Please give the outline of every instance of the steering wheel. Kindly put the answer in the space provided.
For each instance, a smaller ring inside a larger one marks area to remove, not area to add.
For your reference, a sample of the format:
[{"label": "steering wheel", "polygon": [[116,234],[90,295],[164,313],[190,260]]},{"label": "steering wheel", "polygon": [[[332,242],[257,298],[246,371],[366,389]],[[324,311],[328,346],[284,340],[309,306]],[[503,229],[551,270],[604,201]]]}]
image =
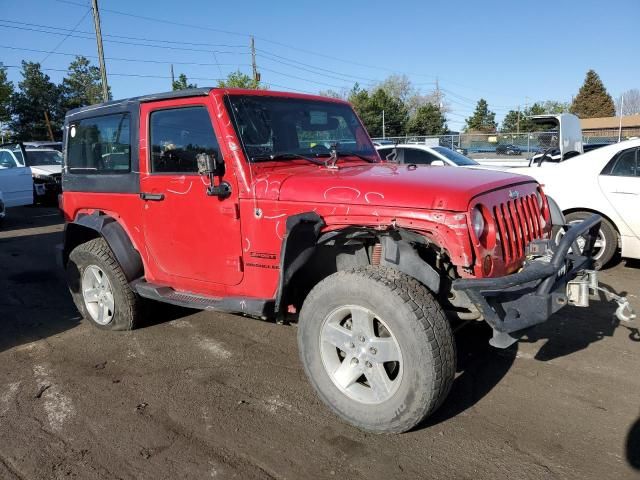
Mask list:
[{"label": "steering wheel", "polygon": [[[552,159],[551,152],[555,149],[552,147],[543,151],[541,156],[537,159],[537,166],[540,167],[545,160],[545,158],[547,158]],[[531,167],[534,160],[532,156],[529,163],[529,167]]]},{"label": "steering wheel", "polygon": [[311,145],[310,149],[312,153],[317,154],[328,153],[331,151],[325,145],[321,144],[316,144],[312,146]]}]

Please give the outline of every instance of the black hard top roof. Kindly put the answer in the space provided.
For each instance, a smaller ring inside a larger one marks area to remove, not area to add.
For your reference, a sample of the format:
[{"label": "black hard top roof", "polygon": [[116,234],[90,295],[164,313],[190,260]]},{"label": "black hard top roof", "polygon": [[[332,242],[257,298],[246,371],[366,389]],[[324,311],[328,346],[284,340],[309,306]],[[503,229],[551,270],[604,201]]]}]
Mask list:
[{"label": "black hard top roof", "polygon": [[143,103],[143,102],[170,99],[190,97],[201,96],[207,96],[214,87],[201,87],[199,88],[185,89],[154,94],[128,98],[124,99],[116,100],[73,109],[67,112],[67,118],[82,113],[98,109],[124,105],[129,105]]}]

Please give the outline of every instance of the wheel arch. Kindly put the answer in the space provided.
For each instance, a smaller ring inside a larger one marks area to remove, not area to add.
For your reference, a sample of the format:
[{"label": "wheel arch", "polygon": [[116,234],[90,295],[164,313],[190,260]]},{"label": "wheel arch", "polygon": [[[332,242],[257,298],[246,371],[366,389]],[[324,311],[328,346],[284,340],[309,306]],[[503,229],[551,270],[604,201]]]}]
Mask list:
[{"label": "wheel arch", "polygon": [[95,238],[101,237],[106,241],[123,271],[126,278],[130,282],[144,275],[144,267],[142,259],[125,230],[115,218],[99,212],[88,215],[81,215],[75,220],[65,225],[62,255],[63,265],[66,267],[71,251],[79,245]]},{"label": "wheel arch", "polygon": [[577,208],[572,208],[564,210],[563,213],[565,216],[571,214],[571,213],[584,212],[588,213],[597,214],[601,216],[611,224],[615,230],[618,237],[618,242],[620,239],[620,230],[616,223],[609,216],[598,210],[590,208],[576,207]]},{"label": "wheel arch", "polygon": [[[422,283],[435,294],[439,294],[440,284],[440,275],[430,263],[423,259],[411,243],[422,243],[426,245],[437,246],[432,242],[418,234],[409,230],[399,229],[383,232],[363,226],[349,226],[323,233],[321,231],[325,224],[322,218],[315,212],[307,212],[288,217],[285,238],[282,244],[280,259],[280,273],[274,307],[277,316],[294,296],[292,289],[295,287],[306,293],[319,282],[336,271],[371,265],[379,265],[397,269]],[[379,245],[379,249],[374,253],[374,245]]]}]

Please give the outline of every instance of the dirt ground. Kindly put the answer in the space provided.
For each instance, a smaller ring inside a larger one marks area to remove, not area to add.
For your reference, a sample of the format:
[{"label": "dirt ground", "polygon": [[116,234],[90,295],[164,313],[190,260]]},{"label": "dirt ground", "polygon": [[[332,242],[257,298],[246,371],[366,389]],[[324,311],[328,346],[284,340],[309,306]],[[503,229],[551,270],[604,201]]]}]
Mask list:
[{"label": "dirt ground", "polygon": [[[619,325],[612,317],[616,305],[600,300],[591,310],[568,307],[507,351],[495,350],[486,344],[489,334],[483,325],[470,325],[457,332],[458,374],[446,404],[418,430],[402,435],[368,435],[339,421],[321,404],[307,382],[296,353],[296,326],[282,326],[236,316],[161,307],[145,328],[125,333],[101,332],[79,319],[56,263],[55,245],[61,242],[62,223],[54,208],[14,208],[0,230],[0,478],[5,479],[178,479],[182,478],[295,479],[326,478],[359,479],[421,478],[466,479],[620,479],[640,477],[640,333],[636,325]],[[631,301],[640,310],[640,263],[622,262],[602,273],[602,280],[616,291],[635,295]]]}]

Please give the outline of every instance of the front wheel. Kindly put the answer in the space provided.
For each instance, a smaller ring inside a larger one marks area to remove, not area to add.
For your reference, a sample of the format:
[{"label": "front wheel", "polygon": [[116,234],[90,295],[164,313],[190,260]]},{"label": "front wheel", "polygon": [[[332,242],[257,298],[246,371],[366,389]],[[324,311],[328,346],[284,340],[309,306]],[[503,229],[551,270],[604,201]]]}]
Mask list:
[{"label": "front wheel", "polygon": [[[618,246],[618,235],[615,228],[607,219],[602,218],[601,225],[598,235],[594,245],[593,254],[593,258],[596,263],[596,268],[599,269],[608,264],[613,258],[616,253]],[[577,224],[590,217],[593,214],[589,212],[573,212],[566,215],[565,220],[567,225],[570,226]],[[558,244],[564,234],[564,230],[560,227],[554,229],[555,242]],[[577,241],[578,247],[582,249],[586,241],[580,236]]]},{"label": "front wheel", "polygon": [[363,267],[346,272],[342,271],[328,277],[315,286],[305,300],[299,319],[298,342],[301,359],[307,375],[319,396],[336,414],[355,426],[371,432],[403,432],[412,428],[437,409],[449,392],[455,373],[455,350],[452,332],[442,309],[428,290],[416,280],[393,269],[377,267]]}]

